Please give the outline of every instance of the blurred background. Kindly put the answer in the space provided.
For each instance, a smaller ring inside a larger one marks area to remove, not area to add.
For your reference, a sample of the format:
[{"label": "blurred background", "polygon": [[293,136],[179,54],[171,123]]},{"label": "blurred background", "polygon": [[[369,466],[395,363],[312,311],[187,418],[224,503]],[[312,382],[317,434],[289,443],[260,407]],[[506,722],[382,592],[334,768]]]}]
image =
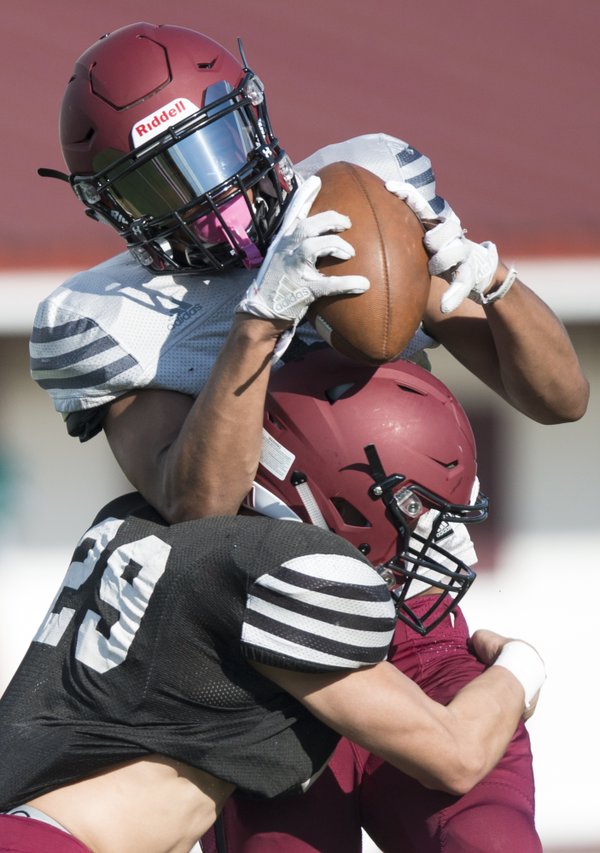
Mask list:
[{"label": "blurred background", "polygon": [[236,37],[242,36],[249,63],[266,84],[271,118],[282,143],[294,161],[318,147],[362,133],[380,131],[403,138],[432,158],[441,194],[449,200],[473,239],[495,241],[504,260],[517,266],[521,277],[550,305],[566,324],[593,389],[588,414],[577,424],[547,427],[529,422],[495,397],[443,352],[433,351],[433,369],[462,401],[473,422],[480,450],[481,481],[492,500],[492,519],[478,531],[479,576],[464,605],[472,628],[487,627],[529,639],[544,653],[550,674],[536,715],[529,724],[535,756],[538,824],[546,853],[589,853],[600,850],[597,768],[599,764],[596,585],[599,570],[600,535],[596,501],[600,470],[598,439],[600,371],[600,115],[597,102],[600,85],[600,3],[596,0],[506,0],[495,4],[472,0],[302,0],[222,0],[212,4],[189,0],[105,0],[95,5],[74,0],[24,0],[5,6],[0,104],[3,118],[0,235],[0,693],[4,688],[41,620],[68,565],[75,542],[104,501],[128,489],[101,436],[84,446],[69,438],[48,397],[29,377],[27,342],[37,302],[71,273],[121,250],[121,242],[109,228],[89,220],[66,184],[37,177],[38,166],[64,168],[58,142],[58,110],[75,58],[102,34],[137,20],[186,25],[207,33],[236,53]]}]

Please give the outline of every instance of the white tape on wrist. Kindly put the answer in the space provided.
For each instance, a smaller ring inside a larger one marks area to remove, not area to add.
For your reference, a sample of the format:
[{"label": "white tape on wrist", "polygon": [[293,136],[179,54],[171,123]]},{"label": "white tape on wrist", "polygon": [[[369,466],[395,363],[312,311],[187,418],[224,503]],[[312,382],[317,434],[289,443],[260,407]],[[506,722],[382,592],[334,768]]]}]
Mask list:
[{"label": "white tape on wrist", "polygon": [[497,289],[490,293],[481,295],[481,304],[485,305],[490,304],[500,299],[506,295],[512,286],[518,275],[517,270],[511,267],[508,272],[506,277]]},{"label": "white tape on wrist", "polygon": [[510,671],[519,681],[524,689],[525,697],[525,707],[529,708],[532,700],[540,689],[546,679],[545,664],[535,649],[523,641],[513,640],[505,644],[493,665],[502,666]]}]

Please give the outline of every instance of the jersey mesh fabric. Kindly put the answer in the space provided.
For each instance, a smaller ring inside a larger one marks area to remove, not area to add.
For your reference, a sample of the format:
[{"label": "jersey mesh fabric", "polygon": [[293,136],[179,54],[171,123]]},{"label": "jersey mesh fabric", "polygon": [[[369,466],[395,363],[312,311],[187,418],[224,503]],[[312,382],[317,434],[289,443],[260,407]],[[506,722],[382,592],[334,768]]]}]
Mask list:
[{"label": "jersey mesh fabric", "polygon": [[[6,809],[101,768],[151,753],[163,754],[202,769],[259,796],[273,796],[301,786],[319,770],[332,751],[339,737],[309,714],[303,706],[248,664],[248,655],[275,666],[314,672],[350,669],[384,660],[394,627],[394,609],[386,586],[360,553],[334,535],[309,525],[248,517],[207,519],[166,526],[143,504],[123,521],[119,507],[138,500],[137,496],[114,505],[88,531],[77,548],[62,589],[0,703],[4,756],[0,771],[0,809]],[[244,636],[257,622],[256,598],[262,599],[262,635]],[[286,581],[270,598],[263,595],[267,583]],[[290,565],[299,582],[289,585]]]},{"label": "jersey mesh fabric", "polygon": [[[197,397],[204,385],[231,326],[234,310],[256,273],[239,266],[214,276],[154,276],[126,252],[74,276],[39,304],[30,341],[30,366],[33,379],[51,395],[56,410],[64,414],[97,408],[128,392],[146,388],[171,390]],[[436,195],[430,160],[404,142],[382,134],[371,134],[326,147],[297,165],[297,172],[305,177],[334,160],[350,160],[386,178],[411,180],[432,204],[445,205]],[[414,359],[423,349],[437,344],[420,329],[401,357]],[[299,326],[296,335],[307,344],[322,341],[309,322]]]},{"label": "jersey mesh fabric", "polygon": [[428,157],[406,142],[386,134],[378,133],[363,135],[326,146],[320,149],[296,165],[296,170],[301,177],[305,178],[332,162],[343,161],[358,165],[371,171],[387,182],[392,180],[408,182],[417,188],[438,215],[445,215],[449,209],[445,201],[436,193],[435,178],[431,163]]}]

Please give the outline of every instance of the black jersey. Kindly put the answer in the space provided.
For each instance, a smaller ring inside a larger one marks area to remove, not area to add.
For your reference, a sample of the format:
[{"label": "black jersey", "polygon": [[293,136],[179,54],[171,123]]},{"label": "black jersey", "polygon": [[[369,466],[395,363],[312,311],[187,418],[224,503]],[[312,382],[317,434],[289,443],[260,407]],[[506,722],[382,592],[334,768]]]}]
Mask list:
[{"label": "black jersey", "polygon": [[310,714],[298,701],[259,674],[247,661],[253,660],[289,669],[312,672],[347,670],[384,660],[394,627],[394,608],[385,584],[360,553],[334,534],[306,524],[255,517],[213,518],[167,525],[135,494],[109,504],[78,544],[62,586],[0,703],[0,809],[5,809],[116,763],[157,752],[205,770],[253,795],[269,797],[296,790],[319,770],[331,753],[339,737]]}]

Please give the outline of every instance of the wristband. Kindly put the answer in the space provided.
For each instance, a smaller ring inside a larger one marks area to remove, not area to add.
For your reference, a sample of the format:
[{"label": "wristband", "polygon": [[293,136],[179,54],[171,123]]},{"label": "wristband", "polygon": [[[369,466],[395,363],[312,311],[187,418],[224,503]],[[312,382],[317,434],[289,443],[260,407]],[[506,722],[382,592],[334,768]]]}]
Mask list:
[{"label": "wristband", "polygon": [[490,304],[500,299],[507,294],[516,279],[518,274],[515,268],[510,267],[506,277],[499,287],[488,294],[481,294],[480,298],[481,304],[485,305]]},{"label": "wristband", "polygon": [[533,647],[520,640],[512,640],[505,644],[493,665],[499,665],[509,670],[519,681],[524,689],[525,697],[525,708],[529,708],[532,700],[544,683],[546,676],[544,662]]}]

